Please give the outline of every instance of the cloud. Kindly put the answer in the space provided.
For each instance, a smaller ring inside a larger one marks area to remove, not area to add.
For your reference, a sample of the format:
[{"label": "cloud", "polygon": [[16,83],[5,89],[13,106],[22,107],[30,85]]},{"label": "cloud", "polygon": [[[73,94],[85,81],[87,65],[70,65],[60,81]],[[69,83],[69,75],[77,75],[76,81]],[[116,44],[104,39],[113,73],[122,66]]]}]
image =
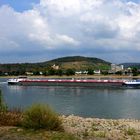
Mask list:
[{"label": "cloud", "polygon": [[58,57],[66,55],[85,55],[102,58],[111,61],[121,62],[128,61],[128,57],[132,58],[136,58],[135,61],[139,58],[138,53],[136,53],[140,51],[140,25],[140,4],[131,1],[127,2],[122,0],[56,0],[40,0],[40,3],[34,5],[33,9],[28,10],[21,12],[17,12],[11,7],[4,5],[0,7],[0,56],[1,54],[0,60],[6,53],[11,54],[12,59],[6,61],[14,60],[14,57],[20,57],[19,61],[37,61]]},{"label": "cloud", "polygon": [[66,44],[72,45],[76,45],[74,46],[79,45],[79,42],[70,37],[66,35],[58,35],[57,34],[56,39],[60,41],[59,42],[58,45],[59,43],[63,45],[63,44],[68,45]]}]

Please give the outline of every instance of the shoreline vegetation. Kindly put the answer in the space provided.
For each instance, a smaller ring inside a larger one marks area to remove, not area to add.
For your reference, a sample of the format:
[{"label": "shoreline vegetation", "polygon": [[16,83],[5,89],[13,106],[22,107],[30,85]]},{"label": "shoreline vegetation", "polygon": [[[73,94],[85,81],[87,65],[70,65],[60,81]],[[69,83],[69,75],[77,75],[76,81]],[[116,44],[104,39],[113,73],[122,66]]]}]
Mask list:
[{"label": "shoreline vegetation", "polygon": [[52,110],[51,108],[46,105],[35,104],[28,108],[24,111],[22,111],[19,109],[8,110],[8,106],[4,103],[1,91],[0,92],[0,140],[40,140],[38,139],[45,140],[140,140],[140,120],[130,119],[110,119],[88,118],[84,118],[79,116],[69,115],[67,116],[63,115],[59,115]]}]

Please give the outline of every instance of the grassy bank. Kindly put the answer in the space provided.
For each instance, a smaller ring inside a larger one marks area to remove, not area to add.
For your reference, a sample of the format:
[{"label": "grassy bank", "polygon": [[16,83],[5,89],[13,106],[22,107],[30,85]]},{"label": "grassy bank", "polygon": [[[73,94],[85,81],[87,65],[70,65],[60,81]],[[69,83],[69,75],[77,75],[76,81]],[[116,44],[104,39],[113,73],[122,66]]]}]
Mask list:
[{"label": "grassy bank", "polygon": [[40,130],[31,130],[31,129],[29,130],[17,127],[10,127],[6,126],[8,127],[0,127],[0,140],[77,140],[79,139],[75,137],[71,134],[69,134],[65,132],[52,131]]}]

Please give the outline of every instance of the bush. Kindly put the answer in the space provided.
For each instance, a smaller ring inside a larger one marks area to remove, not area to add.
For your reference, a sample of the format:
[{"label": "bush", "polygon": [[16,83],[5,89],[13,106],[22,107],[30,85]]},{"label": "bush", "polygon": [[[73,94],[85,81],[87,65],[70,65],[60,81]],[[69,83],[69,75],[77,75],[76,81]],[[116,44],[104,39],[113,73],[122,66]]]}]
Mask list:
[{"label": "bush", "polygon": [[6,104],[4,103],[1,91],[0,89],[0,126],[16,126],[20,125],[22,118],[22,113],[19,111],[18,110],[8,111],[8,108]]},{"label": "bush", "polygon": [[57,131],[55,130],[62,130],[62,125],[61,121],[56,113],[53,111],[52,110],[48,105],[34,104],[36,105],[33,105],[26,110],[25,111],[23,114],[23,123],[22,123],[25,128],[38,129],[42,129],[53,130]]},{"label": "bush", "polygon": [[124,133],[128,135],[132,135],[136,134],[136,130],[134,128],[130,128],[129,126],[129,128],[124,130],[126,132]]}]

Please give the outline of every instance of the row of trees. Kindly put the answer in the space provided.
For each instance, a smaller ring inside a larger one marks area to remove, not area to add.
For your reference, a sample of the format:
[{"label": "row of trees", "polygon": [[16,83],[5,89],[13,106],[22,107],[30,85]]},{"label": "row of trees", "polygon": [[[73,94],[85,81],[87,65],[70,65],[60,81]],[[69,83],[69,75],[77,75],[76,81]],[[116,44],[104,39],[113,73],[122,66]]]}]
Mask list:
[{"label": "row of trees", "polygon": [[[56,75],[60,76],[65,75],[70,76],[71,75],[75,75],[75,70],[73,69],[68,69],[64,70],[60,69],[56,70],[52,68],[50,68],[50,69],[42,71],[36,70],[32,71],[34,72],[29,72],[33,75],[42,75],[46,76],[51,75]],[[0,71],[0,76],[5,76],[6,75],[11,76],[26,75],[27,74],[26,71],[18,71],[4,72]],[[92,75],[94,74],[94,70],[92,69],[88,69],[87,72],[87,74]]]},{"label": "row of trees", "polygon": [[[31,71],[32,75],[42,75],[46,76],[51,75],[56,75],[60,76],[65,75],[69,76],[71,75],[75,75],[75,71],[74,69],[70,69],[64,70],[60,69],[56,70],[52,68],[51,68],[47,70],[45,70],[41,72],[38,70],[34,70],[32,73]],[[7,75],[12,76],[25,75],[27,74],[26,71],[20,70],[22,71],[18,71],[4,72],[0,71],[0,76],[4,76]],[[136,76],[140,74],[140,73],[137,68],[132,68],[132,69],[131,71],[127,71],[125,72],[119,71],[114,74],[119,75],[121,75],[126,74],[124,75],[133,74],[131,75]],[[87,72],[88,75],[92,75],[94,74],[94,70],[92,69],[88,69]],[[109,75],[108,71],[101,71],[101,74],[105,75]]]}]

